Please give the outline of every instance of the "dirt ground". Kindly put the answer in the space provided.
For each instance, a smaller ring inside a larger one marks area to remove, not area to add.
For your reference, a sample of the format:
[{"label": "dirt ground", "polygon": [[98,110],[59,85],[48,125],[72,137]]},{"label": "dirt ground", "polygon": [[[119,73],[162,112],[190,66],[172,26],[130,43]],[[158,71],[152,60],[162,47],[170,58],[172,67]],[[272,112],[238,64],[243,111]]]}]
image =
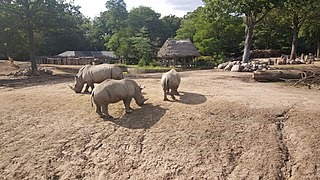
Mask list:
[{"label": "dirt ground", "polygon": [[5,76],[12,69],[6,64],[0,61],[0,179],[48,179],[52,180],[63,179],[174,179],[214,179],[218,180],[235,179],[252,179],[256,180],[285,179],[295,180],[308,179],[320,179],[320,91],[303,87],[295,87],[281,83],[259,83],[251,80],[251,73],[218,72],[211,70],[181,72],[182,80],[179,90],[181,94],[176,101],[164,102],[160,82],[161,73],[137,75],[126,75],[126,78],[132,78],[145,87],[144,94],[149,99],[146,105],[139,107],[132,101],[134,111],[130,114],[125,114],[122,102],[110,105],[109,113],[116,118],[112,120],[102,120],[95,112],[95,108],[91,106],[89,94],[76,94],[67,85],[73,83],[73,73],[77,72],[78,67],[58,66],[47,66],[54,70],[54,76],[46,76],[26,78],[17,78]]}]

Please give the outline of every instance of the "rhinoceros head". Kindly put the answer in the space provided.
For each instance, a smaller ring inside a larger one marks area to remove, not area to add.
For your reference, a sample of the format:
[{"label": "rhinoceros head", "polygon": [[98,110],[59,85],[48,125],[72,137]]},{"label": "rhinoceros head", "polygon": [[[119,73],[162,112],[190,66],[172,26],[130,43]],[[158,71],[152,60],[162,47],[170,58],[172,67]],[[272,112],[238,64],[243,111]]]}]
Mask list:
[{"label": "rhinoceros head", "polygon": [[140,85],[138,93],[137,92],[134,98],[138,106],[139,105],[140,106],[144,104],[144,102],[148,100],[148,98],[145,98],[142,94],[142,89],[145,87],[142,88]]},{"label": "rhinoceros head", "polygon": [[74,87],[73,87],[69,85],[69,87],[77,93],[80,93],[82,91],[84,84],[80,79],[79,77],[75,76],[75,82]]}]

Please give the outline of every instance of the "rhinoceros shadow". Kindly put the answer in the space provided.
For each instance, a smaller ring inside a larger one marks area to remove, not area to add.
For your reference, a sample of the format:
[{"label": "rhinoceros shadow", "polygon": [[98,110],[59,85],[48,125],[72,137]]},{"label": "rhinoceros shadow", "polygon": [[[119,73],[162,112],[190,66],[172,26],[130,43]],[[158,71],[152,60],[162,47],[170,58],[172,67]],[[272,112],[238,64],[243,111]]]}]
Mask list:
[{"label": "rhinoceros shadow", "polygon": [[179,98],[175,101],[181,103],[186,104],[190,104],[192,105],[201,104],[207,101],[207,99],[204,95],[196,93],[186,92],[181,92],[180,90],[179,94],[180,98]]},{"label": "rhinoceros shadow", "polygon": [[108,120],[122,127],[123,127],[131,129],[148,129],[152,127],[155,124],[165,115],[166,111],[166,109],[162,108],[159,106],[155,106],[151,104],[146,104],[141,107],[142,108],[134,109],[132,113],[122,115],[124,116],[110,120]]}]

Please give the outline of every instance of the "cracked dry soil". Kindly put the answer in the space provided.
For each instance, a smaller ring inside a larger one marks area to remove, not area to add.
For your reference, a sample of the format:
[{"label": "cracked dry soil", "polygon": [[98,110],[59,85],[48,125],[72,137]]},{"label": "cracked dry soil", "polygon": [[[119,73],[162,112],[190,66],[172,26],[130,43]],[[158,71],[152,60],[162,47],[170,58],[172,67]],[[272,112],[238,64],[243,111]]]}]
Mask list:
[{"label": "cracked dry soil", "polygon": [[116,118],[107,122],[99,118],[90,102],[90,94],[76,94],[66,86],[73,82],[73,78],[65,78],[37,83],[32,84],[14,83],[14,80],[1,81],[0,90],[0,179],[134,179],[215,179],[219,180],[232,179],[297,179],[320,179],[320,91],[293,87],[275,83],[260,83],[252,81],[250,73],[215,72],[211,70],[198,71],[182,72],[181,93],[176,102],[164,102],[160,82],[160,74],[148,74],[136,76],[126,76],[147,87],[143,90],[149,99],[145,106],[139,107],[132,102],[134,110],[131,114],[124,114],[123,102],[109,105],[109,113]]}]

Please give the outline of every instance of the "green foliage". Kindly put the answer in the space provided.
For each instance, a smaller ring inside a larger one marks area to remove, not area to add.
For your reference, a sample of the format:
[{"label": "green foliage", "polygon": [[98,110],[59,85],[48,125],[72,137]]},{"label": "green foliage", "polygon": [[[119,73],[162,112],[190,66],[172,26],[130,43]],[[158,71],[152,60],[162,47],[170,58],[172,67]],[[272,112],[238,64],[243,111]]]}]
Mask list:
[{"label": "green foliage", "polygon": [[202,56],[198,57],[195,59],[195,63],[197,67],[214,67],[221,63],[223,63],[225,58],[223,55],[218,55],[214,57],[212,56]]},{"label": "green foliage", "polygon": [[[11,3],[1,2],[0,5],[0,17],[3,17],[4,21],[0,20],[0,39],[6,41],[9,54],[15,58],[20,59],[29,59],[29,54],[31,55],[30,59],[34,59],[35,55],[53,55],[67,49],[73,48],[84,49],[87,45],[87,38],[85,37],[86,27],[82,25],[88,22],[79,11],[79,8],[63,1],[55,0],[39,0],[35,1],[28,0],[24,1],[11,1]],[[6,32],[2,31],[5,29],[10,30]],[[8,36],[8,38],[2,38]]]},{"label": "green foliage", "polygon": [[153,59],[150,63],[149,65],[152,67],[156,67],[160,66],[159,62],[158,61]]},{"label": "green foliage", "polygon": [[162,28],[159,28],[161,24],[160,19],[160,14],[155,12],[155,11],[148,7],[140,6],[141,7],[134,8],[129,12],[128,17],[127,24],[129,28],[133,31],[133,34],[139,33],[139,32],[142,28],[146,28],[148,30],[149,36],[151,39],[151,41],[156,41],[157,37],[160,37],[160,29]]},{"label": "green foliage", "polygon": [[124,1],[122,0],[110,0],[106,2],[106,6],[107,10],[103,14],[105,24],[109,32],[115,33],[119,31],[126,26],[125,23],[126,18],[127,20],[128,13],[126,9],[126,5]]},{"label": "green foliage", "polygon": [[243,18],[231,15],[227,15],[215,16],[208,14],[207,7],[200,7],[193,12],[188,14],[182,21],[181,28],[177,30],[177,39],[191,39],[194,43],[199,52],[204,55],[224,54],[239,53],[240,51],[240,44],[243,39],[243,34],[242,19]]},{"label": "green foliage", "polygon": [[[202,19],[198,18],[199,14],[201,13],[201,9],[199,8],[194,11],[186,15],[181,22],[181,26],[180,27],[176,32],[175,40],[176,39],[189,39],[192,41],[193,41],[193,37],[195,34],[197,30],[196,25],[198,19],[200,20]],[[205,20],[204,18],[202,21]]]},{"label": "green foliage", "polygon": [[220,54],[224,54],[234,52],[240,52],[240,44],[243,39],[243,34],[242,19],[239,17],[230,15],[226,15],[218,17],[206,16],[205,11],[200,11],[202,12],[199,17],[202,19],[206,19],[206,21],[201,21],[199,20],[196,22],[197,30],[194,37],[195,44],[201,54],[207,55]]},{"label": "green foliage", "polygon": [[246,27],[245,30],[245,40],[244,44],[243,57],[242,62],[249,62],[250,53],[250,49],[252,45],[253,33],[256,24],[260,21],[265,17],[269,11],[277,6],[282,4],[282,0],[254,0],[256,1],[248,0],[203,0],[206,4],[207,12],[209,16],[218,17],[226,15],[224,14],[240,16],[244,16],[243,20]]},{"label": "green foliage", "polygon": [[176,32],[179,28],[181,24],[181,18],[177,17],[173,15],[168,15],[170,16],[166,16],[160,19],[161,23],[162,30],[161,33],[161,45],[169,38],[174,38],[176,36]]},{"label": "green foliage", "polygon": [[150,38],[148,36],[148,32],[146,28],[144,26],[137,35],[138,36],[132,37],[129,39],[131,40],[133,45],[132,46],[138,58],[139,60],[140,58],[139,65],[149,65],[152,59],[152,47]]},{"label": "green foliage", "polygon": [[274,9],[257,25],[255,30],[254,32],[255,34],[253,47],[256,49],[272,49],[283,50],[290,49],[291,47],[292,32],[290,19],[287,17],[284,11],[278,9]]}]

